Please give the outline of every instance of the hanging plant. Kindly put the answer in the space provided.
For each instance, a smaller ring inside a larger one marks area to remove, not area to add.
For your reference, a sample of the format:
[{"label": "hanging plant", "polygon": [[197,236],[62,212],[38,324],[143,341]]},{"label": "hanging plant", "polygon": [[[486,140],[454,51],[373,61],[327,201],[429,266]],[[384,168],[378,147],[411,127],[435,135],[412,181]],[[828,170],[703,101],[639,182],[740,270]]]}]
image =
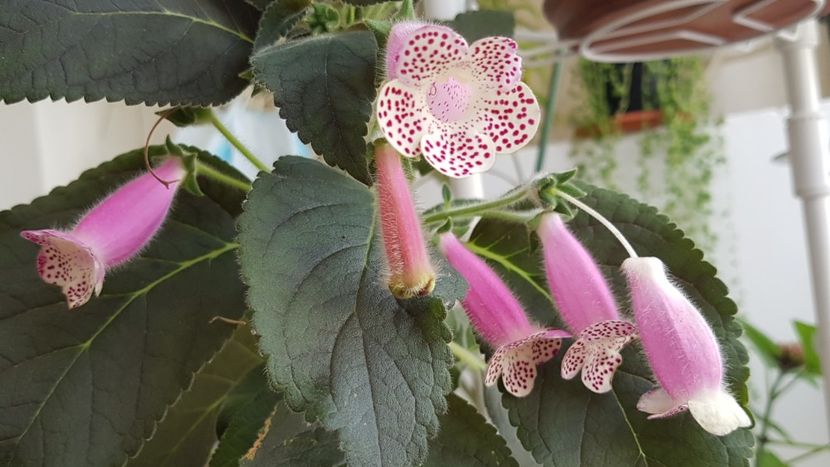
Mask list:
[{"label": "hanging plant", "polygon": [[705,88],[702,60],[693,56],[659,61],[630,64],[609,64],[580,60],[577,69],[581,89],[579,110],[573,119],[578,137],[571,153],[589,180],[618,188],[618,159],[616,148],[621,135],[638,133],[640,149],[636,180],[639,194],[659,206],[673,217],[687,231],[698,238],[704,245],[712,245],[717,237],[708,224],[713,213],[711,203],[711,181],[717,166],[723,162],[720,139],[712,136],[721,124],[710,117],[709,96]]}]

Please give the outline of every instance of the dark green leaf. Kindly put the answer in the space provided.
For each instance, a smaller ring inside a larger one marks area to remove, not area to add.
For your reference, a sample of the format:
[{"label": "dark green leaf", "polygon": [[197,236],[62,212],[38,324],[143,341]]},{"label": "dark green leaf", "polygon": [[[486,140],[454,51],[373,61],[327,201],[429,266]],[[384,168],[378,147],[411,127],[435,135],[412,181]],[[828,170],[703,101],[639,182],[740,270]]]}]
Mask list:
[{"label": "dark green leaf", "polygon": [[[534,391],[526,398],[503,397],[503,404],[509,410],[511,423],[519,427],[518,435],[524,445],[541,464],[563,466],[598,465],[745,466],[754,439],[748,429],[739,430],[726,437],[716,437],[704,432],[687,413],[665,420],[649,420],[635,408],[640,395],[654,386],[651,373],[635,345],[624,351],[624,363],[614,380],[614,392],[598,395],[587,391],[579,380],[565,381],[559,375],[560,358],[541,367]],[[583,200],[611,220],[643,256],[657,256],[665,262],[680,285],[698,306],[719,339],[726,362],[728,387],[744,405],[747,399],[747,352],[738,340],[740,326],[733,320],[736,306],[726,295],[726,286],[715,277],[715,270],[673,224],[654,210],[623,195],[582,185],[588,193]],[[522,228],[485,220],[477,226],[472,238],[473,248],[493,264],[521,297],[525,305],[538,321],[555,324],[554,308],[541,271],[537,239]],[[592,252],[612,282],[621,300],[627,295],[618,268],[627,255],[611,234],[598,223],[580,212],[570,224],[574,232]]]},{"label": "dark green leaf", "polygon": [[470,11],[457,15],[450,25],[454,29],[462,35],[467,41],[471,43],[484,37],[493,36],[500,36],[513,37],[515,26],[515,19],[512,12],[508,11],[482,10]]},{"label": "dark green leaf", "polygon": [[109,101],[125,100],[129,104],[215,105],[227,101],[239,93],[248,83],[238,77],[247,67],[258,16],[257,10],[238,0],[89,0],[81,2],[55,1],[9,0],[0,3],[0,102],[35,101],[47,98],[94,101],[105,98]]},{"label": "dark green leaf", "polygon": [[[385,285],[385,260],[378,234],[374,192],[342,173],[310,159],[283,157],[275,165],[275,171],[256,180],[239,223],[243,277],[249,286],[249,303],[255,311],[254,324],[262,339],[259,346],[268,356],[269,373],[292,408],[305,411],[308,419],[320,419],[329,430],[337,430],[349,465],[412,465],[423,461],[427,453],[427,438],[438,431],[438,415],[446,409],[445,395],[449,390],[452,358],[446,344],[451,337],[443,322],[445,312],[440,300],[428,297],[399,304]],[[439,276],[437,290],[442,290],[444,278]]]},{"label": "dark green leaf", "polygon": [[[130,455],[135,455],[168,409],[191,384],[195,373],[217,352],[234,329],[229,325],[208,322],[215,314],[237,319],[246,308],[234,253],[234,216],[243,201],[240,191],[205,180],[201,185],[207,197],[195,197],[181,190],[171,216],[153,243],[133,262],[107,274],[102,294],[76,311],[68,311],[60,289],[42,283],[34,269],[37,247],[19,238],[19,230],[68,225],[90,205],[143,168],[143,153],[139,149],[84,173],[80,179],[28,204],[0,213],[0,342],[4,343],[0,369],[0,465],[122,465]],[[150,155],[164,154],[164,147],[152,147]],[[224,167],[218,159],[213,165]]]},{"label": "dark green leaf", "polygon": [[493,426],[488,423],[474,408],[455,394],[451,394],[448,398],[449,411],[440,418],[441,429],[438,436],[430,442],[429,456],[424,466],[429,467],[451,466],[458,467],[505,466],[516,466],[520,465],[512,458],[510,451],[505,442],[498,434]]},{"label": "dark green leaf", "polygon": [[298,467],[323,467],[344,465],[344,456],[338,447],[339,441],[336,433],[324,431],[321,427],[299,433],[290,438],[286,439],[279,435],[272,429],[265,438],[263,445],[258,451],[252,461],[243,463],[243,467],[279,467],[283,466]]},{"label": "dark green leaf", "polygon": [[496,427],[499,434],[506,442],[511,451],[513,458],[517,460],[522,467],[535,467],[539,465],[532,456],[522,445],[517,435],[517,428],[512,426],[510,423],[508,411],[503,407],[501,401],[502,395],[498,388],[494,387],[485,387],[483,392],[485,406],[490,420]]},{"label": "dark green leaf", "polygon": [[254,45],[254,50],[259,50],[267,46],[273,45],[281,38],[285,37],[298,22],[306,15],[311,4],[311,0],[275,0],[272,4],[267,7],[259,23],[259,27]]},{"label": "dark green leaf", "polygon": [[239,465],[239,460],[250,451],[266,423],[274,411],[276,405],[282,398],[270,388],[265,372],[264,364],[251,370],[249,374],[230,396],[219,418],[228,420],[227,428],[223,431],[219,444],[210,460],[210,467],[235,467]]},{"label": "dark green leaf", "polygon": [[208,460],[217,441],[216,424],[220,409],[242,383],[248,371],[263,360],[256,354],[254,339],[249,328],[245,326],[238,329],[222,349],[206,367],[196,374],[192,387],[170,408],[154,434],[141,450],[137,458],[128,461],[127,467],[204,467]]},{"label": "dark green leaf", "polygon": [[173,124],[178,127],[184,127],[196,124],[206,123],[210,121],[211,110],[203,107],[176,107],[156,112],[156,115],[162,116]]},{"label": "dark green leaf", "polygon": [[253,6],[257,9],[261,11],[263,11],[275,0],[243,0],[247,3]]},{"label": "dark green leaf", "polygon": [[743,328],[745,337],[753,344],[759,354],[769,367],[778,367],[780,357],[781,357],[781,347],[761,331],[744,320],[739,320],[740,323]]},{"label": "dark green leaf", "polygon": [[303,142],[310,143],[315,151],[323,155],[328,164],[340,166],[361,182],[370,183],[367,161],[367,146],[364,140],[375,94],[374,78],[376,69],[377,44],[372,33],[368,31],[351,31],[342,33],[322,35],[267,47],[255,54],[252,61],[256,78],[274,93],[275,102],[290,129],[297,132]]},{"label": "dark green leaf", "polygon": [[346,3],[359,6],[364,6],[387,2],[391,0],[342,0]]},{"label": "dark green leaf", "polygon": [[794,325],[800,341],[804,354],[804,358],[805,370],[809,373],[815,375],[821,375],[821,370],[820,357],[815,346],[815,341],[816,327],[810,324],[798,321],[794,321]]}]

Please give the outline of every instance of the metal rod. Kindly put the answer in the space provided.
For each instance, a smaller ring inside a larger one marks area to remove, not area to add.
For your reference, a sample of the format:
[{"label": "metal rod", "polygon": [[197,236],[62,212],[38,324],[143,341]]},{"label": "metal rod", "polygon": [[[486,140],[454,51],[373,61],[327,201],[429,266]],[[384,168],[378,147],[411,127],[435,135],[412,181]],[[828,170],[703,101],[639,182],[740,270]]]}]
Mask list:
[{"label": "metal rod", "polygon": [[802,201],[810,264],[818,336],[817,343],[821,359],[827,423],[830,424],[830,162],[830,134],[825,116],[821,112],[819,87],[815,53],[818,42],[817,22],[809,19],[798,26],[795,35],[777,36],[776,45],[783,60],[783,67],[791,113],[788,119],[788,136],[790,148],[790,160],[795,193]]}]

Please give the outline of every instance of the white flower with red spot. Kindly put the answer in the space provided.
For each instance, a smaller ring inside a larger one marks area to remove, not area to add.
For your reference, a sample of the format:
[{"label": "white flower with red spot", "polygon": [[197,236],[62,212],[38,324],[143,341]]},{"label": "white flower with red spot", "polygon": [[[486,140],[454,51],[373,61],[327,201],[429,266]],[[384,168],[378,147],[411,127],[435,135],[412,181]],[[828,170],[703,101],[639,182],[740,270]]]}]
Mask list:
[{"label": "white flower with red spot", "polygon": [[403,155],[414,158],[422,155],[436,170],[450,177],[460,178],[488,170],[495,162],[495,154],[514,152],[527,144],[535,134],[540,120],[540,110],[537,100],[528,86],[520,82],[522,70],[515,41],[505,37],[487,37],[468,45],[465,39],[448,27],[428,24],[408,22],[395,25],[388,39],[386,64],[388,81],[381,90],[376,108],[376,114],[380,127],[390,144]]}]

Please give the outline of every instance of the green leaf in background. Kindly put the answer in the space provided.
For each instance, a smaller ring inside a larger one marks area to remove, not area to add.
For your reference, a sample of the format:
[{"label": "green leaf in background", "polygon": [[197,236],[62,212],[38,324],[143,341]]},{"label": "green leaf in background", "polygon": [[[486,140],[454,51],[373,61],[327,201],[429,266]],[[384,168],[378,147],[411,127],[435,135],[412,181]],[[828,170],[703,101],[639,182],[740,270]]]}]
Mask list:
[{"label": "green leaf in background", "polygon": [[336,34],[327,34],[266,47],[255,54],[252,59],[256,79],[274,93],[275,104],[280,108],[280,116],[285,119],[289,129],[296,131],[303,142],[310,143],[313,149],[324,156],[326,162],[342,168],[365,185],[370,183],[367,161],[367,146],[364,140],[375,94],[375,81],[377,46],[373,33],[366,31],[350,31]]},{"label": "green leaf in background", "polygon": [[[0,369],[0,466],[52,465],[56,466],[121,465],[141,448],[167,410],[191,384],[195,374],[213,357],[234,330],[226,324],[208,322],[215,314],[238,319],[246,308],[234,252],[234,216],[242,202],[242,192],[204,180],[201,186],[207,196],[197,197],[180,190],[172,213],[159,235],[139,257],[108,275],[101,295],[75,311],[68,311],[60,289],[42,283],[35,270],[36,246],[19,238],[20,230],[69,225],[78,215],[111,190],[143,169],[142,150],[131,152],[86,172],[76,181],[28,204],[0,213],[0,340],[4,348]],[[152,147],[151,155],[163,154],[163,147]],[[234,173],[218,159],[213,164]]]},{"label": "green leaf in background", "polygon": [[455,18],[449,25],[464,37],[467,41],[471,43],[479,39],[490,36],[500,36],[513,37],[515,28],[515,19],[513,13],[509,11],[483,10],[465,12],[460,14],[455,17]]},{"label": "green leaf in background", "polygon": [[209,467],[237,467],[241,458],[247,454],[254,445],[264,427],[274,411],[277,404],[281,399],[280,395],[272,390],[266,376],[264,363],[252,369],[244,380],[229,397],[235,402],[226,404],[220,417],[227,422],[219,443],[210,460]]},{"label": "green leaf in background", "polygon": [[291,437],[287,438],[272,428],[265,437],[262,447],[258,450],[253,460],[240,464],[245,467],[324,467],[345,465],[343,453],[338,448],[339,441],[336,433],[326,431],[321,428],[315,428],[295,434]]},{"label": "green leaf in background", "polygon": [[276,0],[268,6],[260,20],[259,26],[254,45],[255,51],[274,44],[281,38],[285,37],[291,30],[308,12],[311,5],[311,0]]},{"label": "green leaf in background", "polygon": [[[749,430],[741,429],[725,437],[706,434],[687,413],[665,420],[646,420],[646,415],[635,408],[640,395],[653,387],[652,376],[635,343],[624,351],[624,363],[617,373],[612,393],[598,395],[586,390],[579,380],[565,381],[560,376],[561,357],[541,367],[534,391],[527,397],[519,399],[508,395],[503,396],[502,403],[509,411],[511,424],[518,427],[518,437],[540,464],[558,466],[661,465],[698,467],[703,465],[746,466],[754,440]],[[741,330],[734,318],[736,306],[727,296],[726,286],[715,277],[715,270],[673,224],[655,210],[624,195],[585,186],[588,195],[583,200],[604,215],[620,229],[642,256],[658,256],[665,262],[679,284],[698,306],[719,339],[726,363],[728,386],[742,404],[747,402],[748,354],[738,339]],[[483,219],[477,226],[471,240],[474,249],[488,260],[513,286],[530,312],[541,322],[554,323],[554,308],[539,267],[538,241],[523,228]],[[626,296],[623,280],[618,270],[626,255],[611,234],[597,222],[581,213],[569,224],[573,231],[592,252],[612,282],[622,305]]]},{"label": "green leaf in background", "polygon": [[810,324],[798,321],[794,321],[794,325],[800,341],[804,354],[804,361],[805,369],[809,374],[816,375],[821,375],[821,370],[820,357],[815,346],[815,341],[816,327]]},{"label": "green leaf in background", "polygon": [[25,99],[33,102],[44,98],[93,101],[104,99],[111,101],[125,100],[127,104],[158,104],[215,105],[228,101],[242,91],[248,83],[238,75],[246,69],[259,13],[241,0],[87,0],[80,2],[54,1],[9,0],[0,3],[0,102],[12,103]]},{"label": "green leaf in background", "polygon": [[789,467],[789,464],[788,464],[782,460],[776,455],[768,450],[764,450],[760,455],[758,460],[757,467]]},{"label": "green leaf in background", "polygon": [[437,437],[430,441],[429,457],[423,466],[428,467],[451,466],[455,467],[518,466],[505,442],[496,431],[475,408],[455,394],[451,394],[448,398],[449,411],[440,418],[441,429]]},{"label": "green leaf in background", "polygon": [[328,430],[337,430],[349,465],[411,465],[423,462],[427,454],[427,438],[438,432],[438,415],[446,410],[445,394],[449,392],[452,357],[446,345],[451,336],[443,321],[445,313],[440,299],[426,298],[398,304],[385,285],[385,260],[379,238],[374,193],[342,172],[305,158],[283,157],[276,163],[274,173],[263,175],[255,182],[239,222],[240,261],[257,332],[261,335],[260,347],[267,355],[269,373],[292,409],[305,411],[308,419],[319,419]]},{"label": "green leaf in background", "polygon": [[247,373],[263,360],[256,354],[255,341],[248,326],[243,326],[238,329],[209,364],[196,374],[192,387],[170,408],[151,439],[144,446],[137,457],[127,462],[127,467],[201,467],[205,466],[217,441],[217,421],[221,410],[243,382]]},{"label": "green leaf in background", "polygon": [[275,0],[243,0],[247,3],[251,5],[257,9],[261,11],[263,11]]},{"label": "green leaf in background", "polygon": [[781,347],[759,329],[753,326],[744,320],[739,320],[744,331],[744,335],[753,345],[756,349],[758,353],[769,367],[778,367],[781,354]]}]

